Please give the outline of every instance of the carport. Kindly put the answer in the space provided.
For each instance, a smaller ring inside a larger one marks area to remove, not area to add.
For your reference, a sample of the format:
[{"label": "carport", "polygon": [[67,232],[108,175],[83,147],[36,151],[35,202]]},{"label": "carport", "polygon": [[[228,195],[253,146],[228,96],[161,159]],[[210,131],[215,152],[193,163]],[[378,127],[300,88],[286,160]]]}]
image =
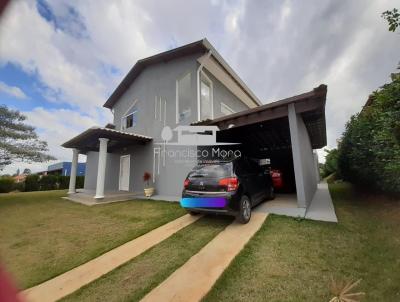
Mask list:
[{"label": "carport", "polygon": [[240,143],[242,151],[247,155],[256,158],[263,159],[268,158],[272,169],[278,169],[282,171],[286,185],[286,193],[292,193],[297,200],[297,207],[305,210],[310,204],[315,194],[319,180],[318,159],[315,150],[326,146],[326,133],[325,108],[327,89],[327,85],[321,85],[309,92],[271,103],[251,109],[211,120],[201,121],[195,125],[213,125],[218,126],[220,130],[217,134],[217,141],[224,142]]}]

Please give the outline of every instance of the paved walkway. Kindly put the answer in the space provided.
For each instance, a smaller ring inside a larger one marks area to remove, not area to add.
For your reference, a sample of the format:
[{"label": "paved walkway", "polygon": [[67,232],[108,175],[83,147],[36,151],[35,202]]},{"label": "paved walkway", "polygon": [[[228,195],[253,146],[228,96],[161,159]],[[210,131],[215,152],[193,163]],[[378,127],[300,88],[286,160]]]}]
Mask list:
[{"label": "paved walkway", "polygon": [[318,188],[315,194],[311,203],[306,212],[305,218],[308,219],[331,222],[338,222],[338,221],[329,191],[327,182],[322,182],[318,184]]},{"label": "paved walkway", "polygon": [[84,264],[54,278],[22,292],[22,296],[29,302],[40,302],[55,301],[77,290],[81,287],[91,282],[121,265],[134,258],[178,231],[194,222],[202,216],[197,216],[185,215],[177,219],[149,232],[106,253]]},{"label": "paved walkway", "polygon": [[298,206],[296,194],[277,194],[275,200],[269,200],[265,201],[259,205],[254,208],[254,211],[257,212],[281,215],[296,217],[304,217],[305,215],[306,209]]},{"label": "paved walkway", "polygon": [[276,198],[273,200],[266,201],[255,207],[254,211],[257,212],[275,214],[295,217],[299,217],[319,221],[338,222],[332,200],[329,191],[327,182],[322,182],[318,184],[317,189],[311,202],[308,208],[298,207],[297,202],[296,194],[277,194]]},{"label": "paved walkway", "polygon": [[245,225],[234,222],[221,232],[195,255],[191,257],[188,261],[142,299],[142,302],[177,301],[187,302],[194,301],[200,301],[208,292],[223,272],[228,266],[237,254],[241,251],[244,246],[262,225],[268,214],[252,212],[252,217],[249,223]]}]

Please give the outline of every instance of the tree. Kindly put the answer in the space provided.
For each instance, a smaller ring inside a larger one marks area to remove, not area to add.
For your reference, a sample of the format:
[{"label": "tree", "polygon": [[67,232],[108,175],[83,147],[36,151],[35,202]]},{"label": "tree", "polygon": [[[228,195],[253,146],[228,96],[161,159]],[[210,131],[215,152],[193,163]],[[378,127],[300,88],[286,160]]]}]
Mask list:
[{"label": "tree", "polygon": [[361,112],[351,117],[347,125],[339,146],[338,168],[343,178],[359,185],[370,188],[374,188],[385,192],[396,193],[400,193],[400,108],[400,73],[392,74],[392,82],[384,85],[372,94],[371,101]]},{"label": "tree", "polygon": [[322,172],[322,177],[326,177],[333,173],[336,173],[338,168],[338,158],[339,152],[338,154],[338,149],[334,148],[335,149],[327,150],[329,149],[324,149],[324,150],[327,154],[325,158],[325,164],[323,165]]},{"label": "tree", "polygon": [[23,174],[28,175],[32,174],[31,173],[31,170],[29,168],[25,168],[23,171]]},{"label": "tree", "polygon": [[392,11],[386,10],[388,11],[383,12],[381,16],[388,22],[389,26],[389,31],[390,31],[394,32],[400,25],[400,14],[398,10],[399,9],[394,8]]},{"label": "tree", "polygon": [[20,160],[30,162],[41,162],[55,159],[54,157],[44,153],[48,151],[48,150],[46,141],[39,140],[34,127],[31,126],[24,123],[27,118],[18,111],[9,109],[4,105],[0,105],[0,170],[5,169],[3,168],[16,160]]}]

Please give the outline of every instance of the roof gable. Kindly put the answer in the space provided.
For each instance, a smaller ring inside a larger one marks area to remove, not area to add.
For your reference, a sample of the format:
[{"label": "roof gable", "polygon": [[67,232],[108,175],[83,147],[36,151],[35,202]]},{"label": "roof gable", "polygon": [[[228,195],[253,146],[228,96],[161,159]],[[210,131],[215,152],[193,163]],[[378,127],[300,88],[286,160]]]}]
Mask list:
[{"label": "roof gable", "polygon": [[207,39],[204,39],[167,51],[139,60],[135,64],[103,105],[103,107],[111,109],[119,99],[128,89],[133,82],[146,67],[155,64],[168,61],[185,56],[197,53],[205,53],[211,50],[212,55],[225,70],[250,97],[254,101],[255,105],[261,105],[261,102],[257,98],[233,70],[208,41]]}]

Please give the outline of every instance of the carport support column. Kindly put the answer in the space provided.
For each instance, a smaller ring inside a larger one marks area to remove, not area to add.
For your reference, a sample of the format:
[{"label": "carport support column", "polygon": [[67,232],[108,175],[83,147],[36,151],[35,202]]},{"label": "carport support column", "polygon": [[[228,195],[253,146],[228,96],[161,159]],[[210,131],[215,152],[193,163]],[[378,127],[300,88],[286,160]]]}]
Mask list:
[{"label": "carport support column", "polygon": [[109,140],[105,138],[99,138],[100,144],[99,150],[98,165],[97,181],[96,188],[96,194],[94,198],[99,199],[104,198],[104,194],[105,174],[106,170],[107,148],[107,144]]},{"label": "carport support column", "polygon": [[78,162],[79,150],[75,148],[72,149],[73,153],[71,167],[70,175],[69,188],[68,194],[71,194],[76,193],[76,182],[77,166]]},{"label": "carport support column", "polygon": [[298,205],[301,207],[307,207],[306,195],[305,190],[304,175],[300,145],[301,144],[299,136],[299,131],[298,118],[296,113],[294,103],[288,105],[288,114],[290,133],[292,149],[293,162],[294,168],[296,189],[297,195]]}]

